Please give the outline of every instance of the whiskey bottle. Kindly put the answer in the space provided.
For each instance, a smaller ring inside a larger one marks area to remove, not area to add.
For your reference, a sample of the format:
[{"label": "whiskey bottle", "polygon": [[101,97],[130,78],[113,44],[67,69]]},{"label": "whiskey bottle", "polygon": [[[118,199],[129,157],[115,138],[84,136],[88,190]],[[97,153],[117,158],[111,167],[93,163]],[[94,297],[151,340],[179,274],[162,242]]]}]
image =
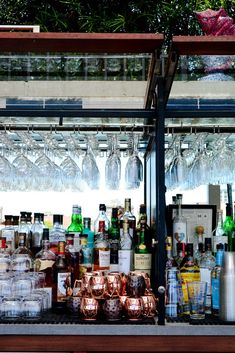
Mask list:
[{"label": "whiskey bottle", "polygon": [[99,224],[99,230],[97,234],[95,236],[96,239],[94,243],[94,271],[99,270],[109,270],[110,268],[110,246],[108,240],[108,236],[105,230],[105,221],[100,219]]},{"label": "whiskey bottle", "polygon": [[151,273],[152,253],[150,246],[149,248],[148,244],[149,244],[147,237],[148,237],[148,233],[146,228],[146,224],[147,223],[143,222],[141,224],[141,228],[139,232],[139,237],[138,242],[134,249],[134,270],[138,272],[145,272],[149,274],[150,277]]},{"label": "whiskey bottle", "polygon": [[136,218],[132,212],[131,209],[131,199],[129,198],[125,198],[124,213],[121,217],[120,220],[120,237],[122,237],[123,231],[123,224],[127,219],[129,226],[129,233],[132,239],[132,241],[133,243],[136,239]]},{"label": "whiskey bottle", "polygon": [[53,266],[54,280],[52,294],[52,308],[56,310],[64,310],[66,306],[66,297],[72,295],[71,278],[71,271],[69,267],[68,261],[66,260],[65,253],[65,242],[63,241],[59,241],[58,244],[58,253],[57,258],[54,265]]}]

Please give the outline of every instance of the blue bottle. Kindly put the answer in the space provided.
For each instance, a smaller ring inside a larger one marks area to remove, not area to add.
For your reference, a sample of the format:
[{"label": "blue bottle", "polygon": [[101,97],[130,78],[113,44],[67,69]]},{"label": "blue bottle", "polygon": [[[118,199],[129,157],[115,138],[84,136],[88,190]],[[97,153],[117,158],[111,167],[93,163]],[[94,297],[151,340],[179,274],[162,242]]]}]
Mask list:
[{"label": "blue bottle", "polygon": [[212,296],[211,301],[211,309],[212,315],[217,316],[219,315],[220,305],[220,274],[222,266],[222,262],[224,253],[223,244],[219,243],[217,246],[216,260],[216,264],[214,268],[212,269],[211,274],[211,292]]}]

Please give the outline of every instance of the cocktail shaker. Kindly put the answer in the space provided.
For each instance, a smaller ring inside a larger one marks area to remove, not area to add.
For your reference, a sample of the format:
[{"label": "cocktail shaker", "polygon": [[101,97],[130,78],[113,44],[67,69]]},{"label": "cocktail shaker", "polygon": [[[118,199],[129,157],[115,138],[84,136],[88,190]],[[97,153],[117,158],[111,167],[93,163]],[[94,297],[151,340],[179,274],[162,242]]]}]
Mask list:
[{"label": "cocktail shaker", "polygon": [[222,263],[222,267],[220,275],[220,305],[219,316],[221,320],[226,321],[235,321],[235,252],[224,252],[223,260]]}]

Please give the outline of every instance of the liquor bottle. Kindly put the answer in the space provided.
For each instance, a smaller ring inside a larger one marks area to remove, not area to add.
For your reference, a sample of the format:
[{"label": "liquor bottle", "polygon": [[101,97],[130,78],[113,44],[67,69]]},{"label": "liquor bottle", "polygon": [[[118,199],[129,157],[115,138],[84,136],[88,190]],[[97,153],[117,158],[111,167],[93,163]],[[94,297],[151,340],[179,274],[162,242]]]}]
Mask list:
[{"label": "liquor bottle", "polygon": [[195,230],[193,242],[194,254],[194,258],[196,258],[198,259],[201,254],[199,253],[204,251],[201,249],[201,245],[199,250],[199,244],[202,244],[204,248],[204,241],[205,236],[204,231],[204,226],[200,225],[197,225],[195,228]]},{"label": "liquor bottle", "polygon": [[79,259],[80,263],[79,268],[79,279],[81,279],[85,272],[92,272],[92,266],[93,252],[93,248],[89,247],[88,242],[88,234],[82,234],[84,233],[80,234],[80,255]]},{"label": "liquor bottle", "polygon": [[77,251],[81,250],[80,249],[79,237],[83,230],[83,224],[82,217],[81,206],[75,205],[73,205],[72,208],[71,224],[68,227],[66,231],[68,232],[66,233],[70,233],[74,234],[74,246]]},{"label": "liquor bottle", "polygon": [[213,316],[217,316],[219,315],[220,305],[220,274],[222,266],[223,257],[224,253],[224,247],[220,242],[217,246],[216,253],[216,264],[214,268],[212,269],[211,274],[211,311]]},{"label": "liquor bottle", "polygon": [[119,270],[118,259],[118,253],[120,241],[120,233],[118,215],[118,208],[112,208],[111,225],[109,232],[110,255],[110,271],[117,271]]},{"label": "liquor bottle", "polygon": [[233,226],[234,226],[232,218],[232,211],[229,203],[226,203],[226,216],[224,222],[223,221],[223,226],[224,232],[227,238],[228,250],[229,251],[233,251],[233,242],[232,238]]},{"label": "liquor bottle", "polygon": [[152,250],[148,245],[149,243],[147,238],[149,234],[148,233],[146,227],[146,223],[144,222],[142,223],[141,224],[141,228],[139,233],[139,237],[137,245],[134,248],[134,270],[138,272],[145,272],[149,274],[149,276],[151,275],[152,255]]},{"label": "liquor bottle", "polygon": [[198,242],[198,246],[194,254],[194,258],[197,260],[199,267],[200,265],[200,263],[202,258],[204,254],[204,245],[201,241],[199,244]]},{"label": "liquor bottle", "polygon": [[[165,269],[166,271],[171,268],[174,267],[178,267],[178,265],[175,258],[173,257],[172,244],[172,237],[168,235],[165,241],[166,257],[166,264]],[[181,244],[180,242],[179,244]]]},{"label": "liquor bottle", "polygon": [[15,249],[15,229],[13,225],[13,216],[11,215],[5,215],[5,225],[1,230],[1,236],[5,238],[6,240],[6,250],[10,253],[8,254],[12,254]]},{"label": "liquor bottle", "polygon": [[67,262],[69,271],[71,272],[71,285],[73,289],[75,281],[79,279],[79,273],[80,251],[80,246],[79,244],[79,249],[76,247],[75,249],[74,242],[74,234],[70,233],[66,233],[65,237],[66,241],[65,250],[65,255]]},{"label": "liquor bottle", "polygon": [[200,270],[196,260],[194,259],[193,254],[193,243],[190,243],[186,244],[186,254],[181,263],[179,267],[180,271],[180,274],[182,282],[183,302],[183,315],[188,315],[189,313],[188,293],[187,290],[187,282],[196,281],[200,281]]},{"label": "liquor bottle", "polygon": [[104,221],[105,223],[105,231],[108,232],[110,227],[110,221],[107,216],[106,211],[106,205],[104,204],[99,204],[99,212],[97,218],[95,219],[94,226],[94,231],[96,235],[99,231],[99,221]]},{"label": "liquor bottle", "polygon": [[88,240],[87,238],[88,244],[88,246],[91,250],[92,255],[92,259],[93,259],[93,255],[94,241],[94,231],[91,230],[91,218],[89,217],[84,217],[83,220],[83,234],[87,234],[88,236]]},{"label": "liquor bottle", "polygon": [[217,247],[218,244],[223,244],[223,245],[227,243],[227,236],[224,231],[223,224],[223,210],[218,210],[217,213],[217,225],[214,233],[213,240],[213,252],[214,256],[216,255]]},{"label": "liquor bottle", "polygon": [[65,242],[63,241],[59,241],[58,243],[57,258],[53,266],[54,282],[52,293],[52,308],[56,310],[65,310],[66,304],[66,297],[72,295],[71,278],[71,270],[70,272],[68,261],[66,260],[65,253]]},{"label": "liquor bottle", "polygon": [[201,280],[207,282],[207,291],[206,298],[205,313],[210,314],[211,312],[211,272],[214,267],[216,263],[215,258],[212,254],[211,243],[212,242],[211,238],[205,238],[205,252],[201,258],[200,259],[200,264],[199,262]]},{"label": "liquor bottle", "polygon": [[177,250],[177,254],[174,258],[176,262],[178,267],[179,267],[179,266],[183,259],[186,253],[185,247],[186,249],[186,244],[184,243],[177,243],[176,246]]},{"label": "liquor bottle", "polygon": [[146,233],[147,233],[146,237],[146,241],[149,248],[151,248],[152,244],[152,237],[150,227],[148,226],[147,219],[146,208],[145,204],[141,204],[140,207],[139,211],[139,215],[136,227],[135,236],[135,238],[133,238],[133,246],[135,246],[138,242],[139,238],[139,234],[141,230],[142,224],[145,224]]},{"label": "liquor bottle", "polygon": [[109,270],[110,268],[110,248],[109,243],[107,238],[108,238],[107,234],[105,230],[105,221],[100,219],[99,224],[99,230],[97,234],[95,234],[94,251],[94,271],[99,270]]},{"label": "liquor bottle", "polygon": [[26,240],[26,245],[31,251],[32,249],[32,212],[26,212],[26,222],[28,226],[29,231],[28,236]]},{"label": "liquor bottle", "polygon": [[60,241],[64,241],[65,243],[65,233],[66,231],[64,227],[63,226],[63,215],[58,214],[54,214],[53,217],[53,225],[52,229],[50,229],[49,233],[50,247],[51,251],[52,251],[56,254],[57,254],[58,248],[58,242]]},{"label": "liquor bottle", "polygon": [[127,274],[131,271],[133,270],[133,252],[132,237],[129,232],[129,223],[127,219],[126,218],[123,222],[123,231],[120,237],[120,244],[118,252],[118,254],[119,272],[121,272]]},{"label": "liquor bottle", "polygon": [[16,245],[15,248],[17,248],[19,244],[19,236],[18,238],[19,233],[25,233],[26,235],[26,246],[29,247],[28,245],[30,245],[30,235],[31,229],[28,222],[28,212],[22,211],[21,213],[20,211],[20,216],[18,230],[16,241]]},{"label": "liquor bottle", "polygon": [[[14,251],[12,255],[13,263],[16,265],[13,265],[14,271],[25,271],[25,272],[29,270],[33,271],[34,266],[33,259],[34,259],[33,255],[31,251],[26,245],[26,233],[19,233],[18,236],[19,241],[18,246]],[[27,258],[28,266],[26,262],[20,260],[20,258],[22,258],[25,257]],[[22,268],[21,266],[22,263]]]},{"label": "liquor bottle", "polygon": [[44,225],[42,221],[42,214],[40,213],[34,213],[34,223],[33,223],[31,228],[32,238],[32,245],[31,250],[34,255],[35,255],[41,250],[42,246],[42,237],[43,233]]},{"label": "liquor bottle", "polygon": [[176,195],[177,199],[177,211],[176,215],[173,219],[173,256],[176,256],[177,251],[176,250],[176,244],[179,242],[183,243],[187,243],[187,219],[182,214],[182,207],[181,209],[182,201],[182,194],[178,194]]},{"label": "liquor bottle", "polygon": [[5,273],[9,271],[10,271],[11,267],[11,256],[9,252],[8,250],[7,252],[6,242],[6,238],[4,237],[0,237],[0,274]]},{"label": "liquor bottle", "polygon": [[52,303],[52,291],[54,275],[53,274],[53,267],[56,260],[56,256],[55,253],[50,250],[49,231],[48,227],[43,229],[42,240],[42,247],[40,251],[35,255],[34,268],[35,272],[44,272],[45,274],[45,282],[44,289],[49,295],[49,299],[50,303],[49,307],[51,307]]},{"label": "liquor bottle", "polygon": [[123,224],[125,220],[127,220],[129,225],[129,233],[132,239],[132,242],[136,241],[136,218],[132,212],[131,209],[131,199],[129,198],[125,198],[124,210],[124,214],[121,216],[120,221],[120,237],[122,237],[123,231]]}]

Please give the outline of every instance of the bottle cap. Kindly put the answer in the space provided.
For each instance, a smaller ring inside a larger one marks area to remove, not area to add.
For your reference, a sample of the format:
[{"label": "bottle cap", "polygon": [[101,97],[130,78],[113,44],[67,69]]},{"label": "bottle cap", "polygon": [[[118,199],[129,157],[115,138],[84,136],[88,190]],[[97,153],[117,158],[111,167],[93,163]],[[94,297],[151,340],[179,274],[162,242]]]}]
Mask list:
[{"label": "bottle cap", "polygon": [[99,206],[99,210],[106,211],[106,205],[104,204],[100,204]]},{"label": "bottle cap", "polygon": [[118,208],[112,208],[112,217],[117,218],[118,216]]},{"label": "bottle cap", "polygon": [[147,213],[146,212],[146,205],[145,204],[141,204],[140,207],[140,211],[139,212],[143,214]]},{"label": "bottle cap", "polygon": [[45,228],[43,229],[42,240],[49,240],[49,228]]}]

